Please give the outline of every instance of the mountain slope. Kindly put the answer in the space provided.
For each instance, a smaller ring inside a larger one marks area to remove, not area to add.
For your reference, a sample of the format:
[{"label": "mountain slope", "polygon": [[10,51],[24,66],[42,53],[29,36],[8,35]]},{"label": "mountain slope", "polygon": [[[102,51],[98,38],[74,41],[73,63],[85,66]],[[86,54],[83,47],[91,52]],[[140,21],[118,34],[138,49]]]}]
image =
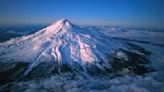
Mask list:
[{"label": "mountain slope", "polygon": [[19,38],[14,38],[10,40],[0,44],[0,92],[6,92],[10,91],[15,92],[26,92],[24,91],[33,92],[41,91],[48,92],[50,91],[55,92],[75,92],[79,91],[84,92],[98,92],[102,91],[107,92],[127,92],[131,91],[138,92],[163,92],[164,80],[163,75],[164,77],[164,39],[164,32],[152,31],[152,30],[128,29],[118,27],[102,26],[81,26],[75,25],[71,23],[66,19],[62,19],[43,29],[33,34]]},{"label": "mountain slope", "polygon": [[[100,59],[104,59],[104,55],[109,48],[107,44],[108,43],[104,43],[107,37],[101,33],[95,30],[87,30],[74,25],[67,20],[66,19],[62,19],[47,27],[31,35],[22,37],[22,38],[13,39],[4,43],[0,44],[0,58],[1,60],[12,61],[22,61],[31,62],[31,64],[28,69],[31,69],[41,62],[47,62],[45,61],[52,62],[50,63],[56,62],[59,64],[67,64],[71,66],[72,67],[74,67],[74,62],[77,62],[81,66],[85,66],[86,63],[93,63],[100,60]],[[110,40],[110,45],[112,42],[112,40]]]},{"label": "mountain slope", "polygon": [[[93,65],[102,70],[106,68],[110,68],[112,66],[109,62],[109,58],[107,57],[111,54],[115,53],[117,57],[122,59],[123,57],[126,61],[127,59],[126,50],[128,50],[126,43],[125,45],[126,42],[121,41],[114,39],[111,37],[104,34],[99,30],[91,29],[84,28],[76,25],[74,25],[69,21],[65,19],[62,19],[43,29],[33,34],[19,38],[13,39],[6,42],[0,44],[0,59],[6,62],[8,61],[12,62],[13,61],[18,61],[29,62],[30,64],[26,70],[24,74],[26,75],[35,67],[42,62],[48,62],[51,64],[55,63],[55,64],[61,66],[59,65],[65,64],[69,66],[70,68],[74,69],[78,67],[80,67],[84,70],[89,67]],[[125,50],[120,50],[120,49],[124,49]]]}]

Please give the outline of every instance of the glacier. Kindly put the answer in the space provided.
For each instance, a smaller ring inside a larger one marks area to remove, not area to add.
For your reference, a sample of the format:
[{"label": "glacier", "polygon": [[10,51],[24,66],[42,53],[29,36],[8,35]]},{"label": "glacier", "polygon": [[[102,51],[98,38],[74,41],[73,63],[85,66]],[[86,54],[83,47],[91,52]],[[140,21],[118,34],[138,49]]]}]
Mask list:
[{"label": "glacier", "polygon": [[163,31],[152,30],[148,29],[140,29],[119,27],[105,26],[82,26],[74,24],[66,19],[62,19],[32,34],[24,36],[11,39],[0,44],[0,91],[24,92],[35,92],[39,91],[48,92],[52,91],[53,92],[163,92],[164,80],[163,76],[164,76],[164,33]]},{"label": "glacier", "polygon": [[26,74],[33,69],[32,68],[36,66],[41,62],[55,62],[60,65],[61,64],[66,64],[70,66],[72,68],[76,67],[73,62],[80,64],[78,65],[84,68],[88,63],[93,63],[98,65],[96,66],[101,66],[96,63],[103,59],[104,65],[105,63],[105,54],[109,52],[111,50],[116,49],[120,47],[123,48],[123,44],[111,38],[110,38],[96,30],[87,30],[76,25],[74,25],[69,21],[66,19],[62,19],[45,28],[33,34],[16,39],[13,39],[4,43],[0,44],[0,55],[1,53],[0,59],[7,61],[20,61],[29,62],[31,63],[25,74]]}]

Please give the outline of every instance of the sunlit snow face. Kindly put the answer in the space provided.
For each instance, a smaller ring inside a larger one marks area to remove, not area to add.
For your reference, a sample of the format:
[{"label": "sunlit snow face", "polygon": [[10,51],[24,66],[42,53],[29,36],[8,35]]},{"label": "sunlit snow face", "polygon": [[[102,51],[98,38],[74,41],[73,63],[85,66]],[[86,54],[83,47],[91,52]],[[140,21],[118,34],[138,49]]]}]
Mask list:
[{"label": "sunlit snow face", "polygon": [[80,56],[83,61],[91,63],[91,62],[95,61],[95,57],[91,50],[90,46],[86,44],[79,41],[80,49]]}]

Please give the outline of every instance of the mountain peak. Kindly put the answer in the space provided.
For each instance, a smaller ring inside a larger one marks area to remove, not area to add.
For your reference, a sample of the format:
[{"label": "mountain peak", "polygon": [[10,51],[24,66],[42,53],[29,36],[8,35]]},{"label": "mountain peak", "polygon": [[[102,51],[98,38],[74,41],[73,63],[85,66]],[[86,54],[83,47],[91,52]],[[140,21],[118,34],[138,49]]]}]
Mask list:
[{"label": "mountain peak", "polygon": [[68,22],[70,21],[65,18],[62,19],[58,21],[66,22]]},{"label": "mountain peak", "polygon": [[65,25],[72,25],[72,23],[68,20],[66,18],[62,18],[64,19],[59,20],[60,24]]},{"label": "mountain peak", "polygon": [[64,19],[61,19],[54,23],[56,24],[57,23],[63,25],[67,24],[71,25],[72,23],[68,20],[66,18],[62,18]]},{"label": "mountain peak", "polygon": [[58,27],[67,27],[68,28],[72,26],[72,23],[68,20],[64,18],[60,20],[58,20],[58,21],[53,23],[53,24],[48,27],[51,29],[56,29]]}]

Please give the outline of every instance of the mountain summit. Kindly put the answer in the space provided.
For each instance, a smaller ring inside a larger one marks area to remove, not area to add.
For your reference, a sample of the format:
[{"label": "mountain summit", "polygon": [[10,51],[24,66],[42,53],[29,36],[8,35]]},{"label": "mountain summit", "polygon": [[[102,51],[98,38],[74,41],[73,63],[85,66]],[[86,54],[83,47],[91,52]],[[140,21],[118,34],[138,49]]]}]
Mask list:
[{"label": "mountain summit", "polygon": [[60,19],[62,20],[57,20],[59,21],[55,22],[51,25],[50,26],[52,27],[55,26],[53,27],[58,26],[72,26],[72,23],[66,19]]}]

